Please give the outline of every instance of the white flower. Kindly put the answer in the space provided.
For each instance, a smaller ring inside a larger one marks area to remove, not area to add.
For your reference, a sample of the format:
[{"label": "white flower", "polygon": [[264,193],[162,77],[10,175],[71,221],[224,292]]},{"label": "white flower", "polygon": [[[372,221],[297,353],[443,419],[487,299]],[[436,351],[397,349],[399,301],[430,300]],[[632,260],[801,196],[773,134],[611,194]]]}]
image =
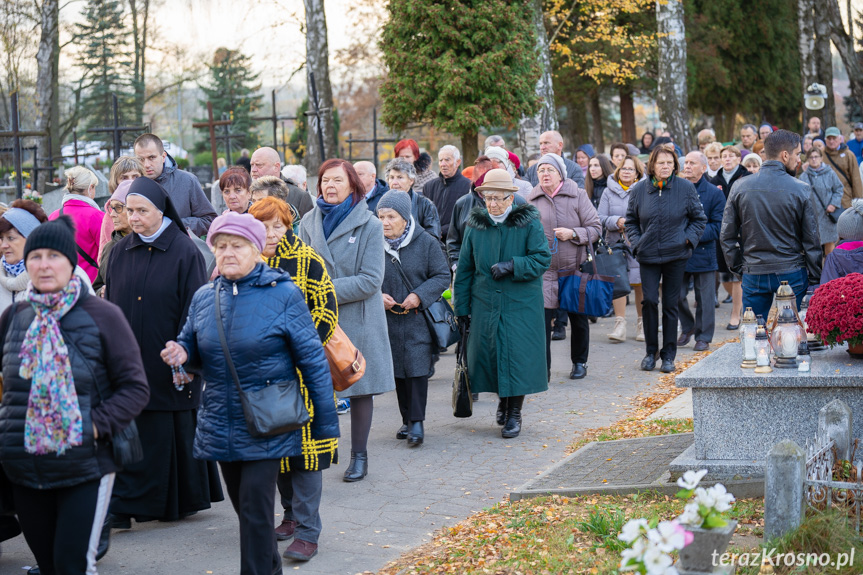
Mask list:
[{"label": "white flower", "polygon": [[630,559],[634,559],[637,563],[643,561],[643,555],[646,548],[645,540],[639,536],[634,542],[631,548],[624,549],[621,553],[621,560],[620,569],[623,571],[633,570],[637,568],[637,565],[627,565]]},{"label": "white flower", "polygon": [[735,499],[732,494],[728,493],[724,485],[718,483],[711,488],[711,494],[715,502],[713,507],[719,512],[724,512],[730,510]]},{"label": "white flower", "polygon": [[673,551],[683,549],[685,545],[685,537],[683,531],[679,529],[676,522],[666,521],[659,523],[656,529],[649,530],[647,534],[648,540],[660,550],[665,553],[669,553]]},{"label": "white flower", "polygon": [[643,535],[648,530],[648,524],[647,520],[643,518],[631,520],[624,525],[620,534],[619,535],[619,539],[627,543],[631,543]]},{"label": "white flower", "polygon": [[699,506],[697,502],[693,501],[687,503],[682,514],[678,518],[681,524],[689,525],[695,527],[700,527],[703,522],[703,520],[699,513]]},{"label": "white flower", "polygon": [[647,570],[647,575],[666,575],[667,569],[670,568],[673,562],[671,557],[668,554],[664,553],[655,547],[650,547],[645,551],[644,558],[644,564]]},{"label": "white flower", "polygon": [[681,488],[690,490],[695,489],[702,478],[708,473],[708,469],[703,469],[699,471],[687,470],[682,477],[678,478],[677,485]]},{"label": "white flower", "polygon": [[695,502],[704,506],[709,509],[715,507],[716,501],[712,487],[710,490],[700,487],[695,490],[694,499]]}]

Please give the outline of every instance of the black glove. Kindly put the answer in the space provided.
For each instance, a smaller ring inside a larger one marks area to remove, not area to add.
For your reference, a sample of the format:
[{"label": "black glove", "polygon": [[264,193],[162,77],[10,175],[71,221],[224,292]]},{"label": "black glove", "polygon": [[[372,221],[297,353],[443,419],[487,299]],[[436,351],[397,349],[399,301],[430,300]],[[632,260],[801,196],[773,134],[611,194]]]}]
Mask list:
[{"label": "black glove", "polygon": [[514,270],[514,262],[511,260],[504,262],[500,262],[492,266],[491,269],[492,276],[494,280],[500,280],[509,275],[512,275]]},{"label": "black glove", "polygon": [[457,316],[457,322],[459,327],[462,332],[468,331],[470,327],[470,316]]}]

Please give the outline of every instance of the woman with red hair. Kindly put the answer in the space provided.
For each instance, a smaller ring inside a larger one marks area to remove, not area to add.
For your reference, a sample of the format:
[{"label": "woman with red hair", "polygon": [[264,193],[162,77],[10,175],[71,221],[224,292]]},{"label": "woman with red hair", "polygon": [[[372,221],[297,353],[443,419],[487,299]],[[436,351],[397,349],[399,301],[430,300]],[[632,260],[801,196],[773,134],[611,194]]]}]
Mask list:
[{"label": "woman with red hair", "polygon": [[405,139],[398,142],[394,149],[395,156],[410,162],[414,165],[417,176],[412,188],[414,192],[421,193],[424,186],[427,182],[434,180],[437,176],[431,169],[432,158],[425,152],[421,153],[418,145],[416,141],[412,139]]}]

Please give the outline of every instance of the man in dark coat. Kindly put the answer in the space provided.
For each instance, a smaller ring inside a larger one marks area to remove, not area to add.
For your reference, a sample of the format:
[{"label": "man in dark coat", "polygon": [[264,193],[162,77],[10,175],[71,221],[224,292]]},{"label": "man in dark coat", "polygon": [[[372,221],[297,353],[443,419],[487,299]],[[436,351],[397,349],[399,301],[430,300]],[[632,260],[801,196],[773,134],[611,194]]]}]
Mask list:
[{"label": "man in dark coat", "polygon": [[136,419],[144,454],[142,462],[127,466],[117,475],[110,512],[115,516],[115,526],[129,528],[132,516],[139,520],[176,520],[210,507],[210,502],[223,500],[217,466],[194,458],[191,450],[196,428],[196,411],[200,403],[202,384],[201,378],[196,376],[179,390],[175,388],[171,369],[159,356],[166,342],[176,338],[184,324],[193,295],[206,281],[203,256],[182,228],[181,221],[164,189],[151,179],[139,178],[133,182],[127,197],[126,207],[132,232],[119,241],[111,251],[105,281],[105,298],[120,307],[138,342],[150,391],[150,400],[143,412]]},{"label": "man in dark coat", "polygon": [[353,165],[363,185],[366,194],[365,197],[369,211],[376,215],[377,205],[382,196],[390,189],[385,181],[377,177],[376,167],[372,162],[366,161],[359,161]]},{"label": "man in dark coat", "polygon": [[297,212],[301,218],[314,208],[314,202],[309,193],[302,189],[293,181],[281,175],[281,164],[279,155],[273,148],[263,147],[253,152],[251,160],[251,176],[253,180],[266,176],[275,176],[281,178],[289,187],[288,202]]},{"label": "man in dark coat", "polygon": [[469,179],[462,175],[460,168],[461,164],[461,154],[456,146],[448,145],[442,147],[438,153],[440,173],[438,178],[425,184],[421,193],[434,203],[437,208],[441,223],[441,236],[446,239],[452,217],[452,213],[457,200],[471,191],[471,183]]},{"label": "man in dark coat", "polygon": [[[683,177],[694,184],[701,201],[707,221],[705,230],[686,265],[679,304],[679,314],[681,326],[681,335],[677,342],[678,346],[685,346],[694,334],[696,342],[694,348],[697,352],[707,350],[714,334],[715,324],[715,273],[718,268],[716,246],[720,231],[725,203],[725,196],[717,187],[709,183],[705,176],[708,166],[707,157],[700,151],[692,151],[685,158]],[[689,279],[693,280],[696,302],[696,318],[692,314],[687,301]]]},{"label": "man in dark coat", "polygon": [[178,169],[176,161],[165,151],[162,140],[154,134],[143,134],[136,139],[133,146],[135,155],[144,164],[146,177],[156,181],[168,194],[178,214],[182,219],[182,230],[188,229],[196,236],[205,236],[211,222],[216,216],[215,209],[204,193],[199,181],[194,175],[187,171]]}]

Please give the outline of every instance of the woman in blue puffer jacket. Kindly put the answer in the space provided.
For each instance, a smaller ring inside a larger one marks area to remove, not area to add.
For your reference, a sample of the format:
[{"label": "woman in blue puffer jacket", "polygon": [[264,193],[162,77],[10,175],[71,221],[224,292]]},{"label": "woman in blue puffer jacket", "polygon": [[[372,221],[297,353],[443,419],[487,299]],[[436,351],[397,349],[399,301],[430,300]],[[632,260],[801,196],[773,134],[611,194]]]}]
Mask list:
[{"label": "woman in blue puffer jacket", "polygon": [[[266,240],[265,226],[251,215],[229,212],[213,220],[207,241],[214,250],[221,277],[199,289],[193,298],[186,323],[177,342],[168,342],[162,353],[163,360],[170,365],[200,369],[207,384],[203,393],[194,446],[194,457],[219,462],[228,493],[240,520],[241,574],[281,574],[281,560],[272,523],[276,484],[281,459],[302,454],[301,430],[264,437],[253,437],[248,430],[235,384],[222,347],[216,314],[220,313],[229,352],[243,390],[247,393],[296,376],[298,370],[313,405],[311,432],[316,439],[339,437],[339,429],[328,362],[302,293],[287,274],[271,268],[262,261],[260,255]],[[317,554],[317,543],[295,542],[302,552],[290,556],[304,561]],[[216,289],[220,292],[221,309],[217,311],[215,303]]]}]

